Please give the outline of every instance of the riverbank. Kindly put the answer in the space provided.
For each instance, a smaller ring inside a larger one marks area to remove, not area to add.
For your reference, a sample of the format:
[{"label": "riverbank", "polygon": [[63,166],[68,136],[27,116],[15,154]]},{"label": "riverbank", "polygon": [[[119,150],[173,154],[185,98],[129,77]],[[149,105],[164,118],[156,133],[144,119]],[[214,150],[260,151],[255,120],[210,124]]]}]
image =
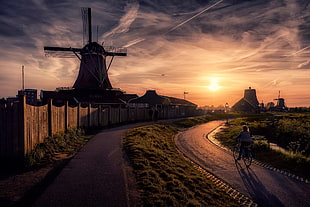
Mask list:
[{"label": "riverbank", "polygon": [[[310,181],[310,177],[308,169],[310,169],[310,159],[300,154],[296,154],[288,153],[278,150],[272,149],[266,139],[255,140],[255,159],[275,168],[286,171],[301,177]],[[241,131],[242,125],[239,120],[235,120],[230,122],[225,128],[224,126],[220,132],[215,136],[218,142],[229,149],[233,149],[236,143],[236,138],[240,131]],[[246,122],[250,127],[251,130],[251,122]]]}]

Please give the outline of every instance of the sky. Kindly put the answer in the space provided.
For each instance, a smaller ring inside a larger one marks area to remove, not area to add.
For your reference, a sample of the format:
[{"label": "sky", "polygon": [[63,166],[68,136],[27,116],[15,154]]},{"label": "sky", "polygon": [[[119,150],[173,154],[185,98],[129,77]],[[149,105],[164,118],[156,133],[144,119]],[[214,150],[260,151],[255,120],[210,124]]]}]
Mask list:
[{"label": "sky", "polygon": [[59,58],[45,57],[43,46],[76,47],[83,48],[83,33],[81,7],[92,7],[93,39],[104,46],[127,47],[127,57],[115,57],[109,72],[109,78],[114,88],[120,88],[128,93],[142,95],[148,90],[156,90],[158,94],[180,98],[184,98],[200,106],[209,105],[219,106],[228,103],[230,107],[243,97],[244,90],[250,87],[256,90],[258,101],[266,103],[273,102],[280,92],[288,107],[310,106],[310,2],[306,0],[189,0],[185,1],[169,0],[61,0],[16,0],[12,1],[0,0],[0,86],[0,97],[15,96],[22,87],[22,64],[25,68],[25,88],[32,88],[40,90],[54,90],[58,87],[71,87],[76,80],[79,68],[79,60],[75,58]]}]

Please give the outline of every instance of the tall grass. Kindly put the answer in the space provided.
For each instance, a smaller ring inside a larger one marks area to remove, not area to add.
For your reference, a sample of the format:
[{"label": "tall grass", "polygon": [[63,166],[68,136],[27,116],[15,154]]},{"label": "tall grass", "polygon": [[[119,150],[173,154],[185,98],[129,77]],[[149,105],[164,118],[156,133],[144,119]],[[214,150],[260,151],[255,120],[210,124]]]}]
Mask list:
[{"label": "tall grass", "polygon": [[25,164],[27,168],[31,168],[41,166],[46,164],[51,163],[55,160],[55,155],[61,153],[69,155],[73,154],[79,150],[91,137],[86,135],[83,129],[79,128],[80,129],[74,129],[70,130],[65,133],[60,133],[52,136],[45,139],[43,143],[37,144],[34,150],[27,154],[25,160]]},{"label": "tall grass", "polygon": [[133,129],[128,132],[124,141],[124,149],[128,156],[133,166],[137,181],[142,194],[142,199],[144,206],[237,206],[238,204],[223,191],[216,187],[211,181],[206,178],[197,170],[180,156],[174,143],[173,138],[179,130],[170,124],[155,124]]}]

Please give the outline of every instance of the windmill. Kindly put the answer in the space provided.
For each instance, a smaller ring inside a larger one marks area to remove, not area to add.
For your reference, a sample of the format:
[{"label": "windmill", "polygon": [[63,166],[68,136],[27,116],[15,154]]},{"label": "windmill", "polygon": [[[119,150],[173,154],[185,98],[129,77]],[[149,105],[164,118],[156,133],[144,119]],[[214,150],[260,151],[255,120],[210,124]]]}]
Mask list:
[{"label": "windmill", "polygon": [[[91,12],[91,8],[81,8],[83,24],[83,45],[84,43],[84,38],[88,36],[88,40],[86,45],[82,48],[75,48],[53,47],[49,47],[45,46],[44,49],[46,56],[58,57],[67,58],[76,57],[80,60],[80,64],[79,73],[77,78],[72,88],[79,89],[112,89],[112,86],[108,77],[108,71],[110,67],[115,56],[126,56],[127,54],[126,48],[104,47],[96,42],[92,42],[92,33]],[[108,67],[106,61],[108,56],[112,56],[108,65]]]},{"label": "windmill", "polygon": [[285,102],[284,98],[280,98],[280,92],[279,90],[278,98],[273,100],[277,100],[277,105],[275,106],[276,110],[281,111],[285,111],[287,108],[285,104]]}]

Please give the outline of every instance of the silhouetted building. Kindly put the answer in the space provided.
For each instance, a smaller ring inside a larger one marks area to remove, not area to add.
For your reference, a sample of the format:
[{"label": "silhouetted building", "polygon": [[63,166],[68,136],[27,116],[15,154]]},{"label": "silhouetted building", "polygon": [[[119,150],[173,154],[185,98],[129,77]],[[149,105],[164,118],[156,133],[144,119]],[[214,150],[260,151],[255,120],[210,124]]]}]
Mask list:
[{"label": "silhouetted building", "polygon": [[256,92],[256,90],[249,87],[249,89],[245,89],[244,93],[244,97],[242,98],[236,103],[232,106],[231,110],[236,112],[249,113],[258,113],[260,110],[259,103],[257,99]]},{"label": "silhouetted building", "polygon": [[191,116],[196,114],[196,111],[197,105],[191,102],[184,99],[182,99],[171,97],[160,95],[157,94],[155,90],[148,90],[143,96],[130,100],[128,105],[131,107],[147,108],[150,109],[150,116],[154,116],[154,114],[158,114],[158,118],[168,118],[186,116]]},{"label": "silhouetted building", "polygon": [[288,108],[286,107],[285,100],[284,98],[280,98],[280,92],[279,90],[279,94],[277,99],[273,99],[276,100],[277,100],[277,104],[269,110],[273,111],[277,111],[282,112],[288,111]]},{"label": "silhouetted building", "polygon": [[71,89],[67,90],[47,91],[41,91],[41,98],[45,104],[52,98],[54,105],[63,105],[67,100],[69,103],[69,105],[76,105],[80,103],[83,104],[98,104],[119,105],[123,105],[125,106],[127,102],[131,99],[139,97],[135,94],[125,94],[125,92],[119,89],[112,89],[108,90],[100,89]]},{"label": "silhouetted building", "polygon": [[25,90],[20,90],[18,91],[18,95],[25,95],[26,97],[26,103],[30,105],[37,105],[37,90],[35,89],[23,89]]}]

